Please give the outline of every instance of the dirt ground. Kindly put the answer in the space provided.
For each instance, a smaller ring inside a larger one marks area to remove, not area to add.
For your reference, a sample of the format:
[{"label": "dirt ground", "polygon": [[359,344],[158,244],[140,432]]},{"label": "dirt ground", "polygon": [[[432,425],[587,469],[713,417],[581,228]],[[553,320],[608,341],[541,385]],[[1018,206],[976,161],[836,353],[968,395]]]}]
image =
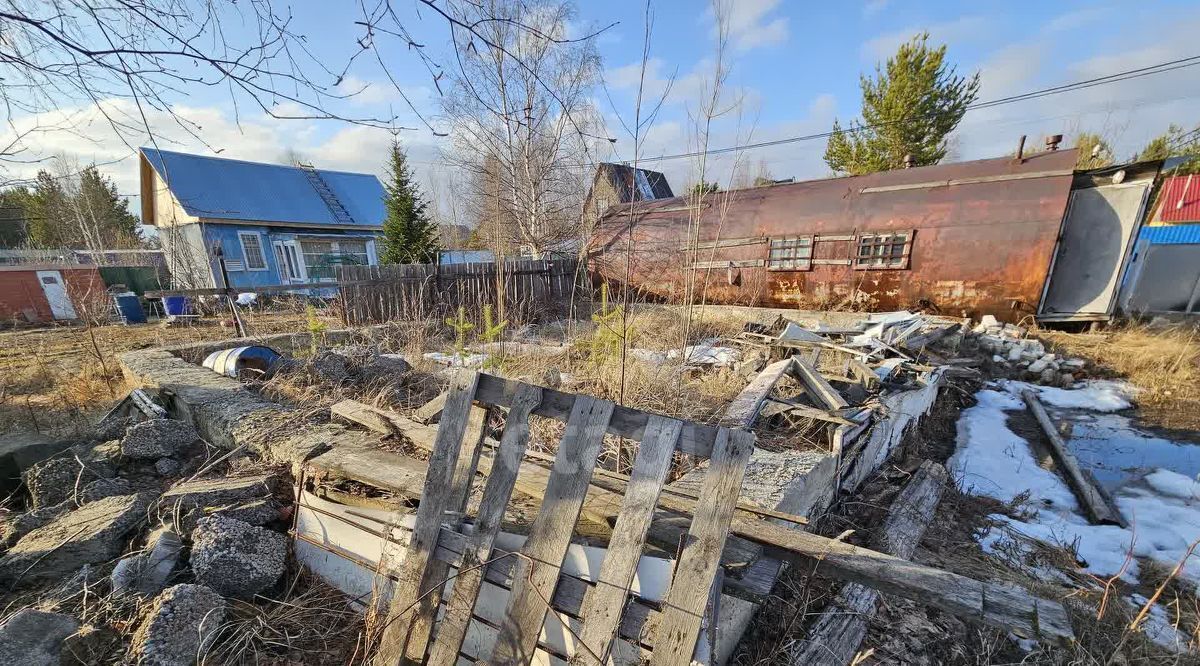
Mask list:
[{"label": "dirt ground", "polygon": [[[30,431],[55,435],[64,435],[94,420],[127,392],[115,356],[126,351],[168,344],[224,339],[235,336],[232,328],[222,326],[218,318],[207,318],[193,325],[166,327],[157,322],[143,324],[95,326],[71,325],[0,331],[0,435]],[[252,335],[306,330],[310,326],[308,314],[302,310],[268,312],[248,312],[245,316],[247,332]],[[331,328],[340,323],[327,313],[318,311],[313,314],[319,323]]]}]

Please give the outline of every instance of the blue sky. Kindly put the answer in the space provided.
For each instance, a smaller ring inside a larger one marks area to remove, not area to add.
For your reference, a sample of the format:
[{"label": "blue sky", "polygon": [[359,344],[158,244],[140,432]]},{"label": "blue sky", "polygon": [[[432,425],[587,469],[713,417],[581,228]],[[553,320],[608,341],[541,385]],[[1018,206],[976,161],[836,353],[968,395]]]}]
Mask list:
[{"label": "blue sky", "polygon": [[[858,78],[915,33],[928,29],[932,41],[949,45],[949,57],[961,73],[981,73],[981,101],[1199,54],[1200,2],[1140,2],[1133,11],[1127,2],[905,2],[898,0],[828,3],[787,0],[738,0],[732,4],[726,95],[741,102],[712,126],[710,148],[827,131],[835,117],[847,121],[859,112]],[[1199,122],[1200,67],[969,113],[952,139],[950,160],[1000,156],[1011,151],[1022,133],[1036,140],[1046,134],[1098,131],[1111,138],[1121,158],[1130,155],[1172,121],[1190,126]],[[277,121],[243,104],[236,111],[227,90],[198,87],[176,103],[175,111],[201,125],[202,143],[172,127],[165,117],[151,118],[162,147],[271,161],[294,149],[321,167],[380,172],[389,136],[385,131],[333,121]],[[699,176],[696,160],[655,161],[654,156],[696,149],[693,118],[699,95],[711,73],[715,31],[712,11],[704,0],[656,0],[648,78],[654,88],[674,76],[674,87],[641,150],[643,164],[665,171],[677,191]],[[617,145],[604,159],[632,159],[632,140],[621,131],[617,115],[631,116],[642,39],[644,3],[625,0],[580,1],[574,31],[616,23],[598,38],[608,90],[594,93]],[[727,183],[764,168],[774,177],[819,178],[830,174],[821,159],[823,139],[710,159],[707,178]],[[331,66],[345,62],[362,31],[351,3],[293,2],[294,28],[305,35],[317,59]],[[334,106],[341,114],[362,117],[398,114],[406,125],[420,127],[369,52],[356,61],[341,89],[363,92]],[[32,147],[40,155],[68,152],[83,162],[120,160],[139,139],[118,140],[98,118],[77,135],[41,135]],[[428,74],[411,52],[393,40],[380,50],[397,82],[429,118],[437,114],[437,98]],[[445,167],[438,151],[446,140],[421,129],[402,133],[418,172],[439,201],[453,188],[453,173]],[[447,26],[408,0],[394,3],[432,58],[448,59]],[[130,158],[107,167],[123,192],[136,192],[136,163]]]}]

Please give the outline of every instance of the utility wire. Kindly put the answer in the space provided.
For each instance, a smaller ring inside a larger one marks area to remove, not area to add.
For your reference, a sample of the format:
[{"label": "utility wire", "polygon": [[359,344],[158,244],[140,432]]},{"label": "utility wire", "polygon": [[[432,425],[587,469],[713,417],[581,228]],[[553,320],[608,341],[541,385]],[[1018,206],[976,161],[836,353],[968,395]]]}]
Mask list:
[{"label": "utility wire", "polygon": [[[1128,70],[1108,75],[1028,92],[969,105],[967,111],[989,108],[1054,95],[1171,71],[1200,64],[1199,55],[1145,67]],[[710,155],[775,146],[827,138],[839,133],[854,133],[883,127],[905,121],[893,121],[874,125],[860,125],[836,131],[829,131],[774,140],[707,150],[653,157],[641,158],[645,162],[655,162],[694,157],[704,154]]]}]

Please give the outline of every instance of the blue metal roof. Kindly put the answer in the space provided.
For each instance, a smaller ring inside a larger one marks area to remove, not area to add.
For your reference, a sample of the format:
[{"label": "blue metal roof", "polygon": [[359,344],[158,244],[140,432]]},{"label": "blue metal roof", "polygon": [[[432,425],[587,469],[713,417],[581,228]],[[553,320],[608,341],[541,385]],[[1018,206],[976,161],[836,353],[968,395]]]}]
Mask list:
[{"label": "blue metal roof", "polygon": [[1139,235],[1139,239],[1147,241],[1152,244],[1200,244],[1200,224],[1183,224],[1181,225],[1147,226],[1143,227]]},{"label": "blue metal roof", "polygon": [[[142,148],[141,153],[162,178],[188,214],[200,217],[236,220],[340,225],[303,170],[297,167],[253,162]],[[386,217],[383,186],[375,175],[324,170],[317,170],[357,225],[381,225]]]}]

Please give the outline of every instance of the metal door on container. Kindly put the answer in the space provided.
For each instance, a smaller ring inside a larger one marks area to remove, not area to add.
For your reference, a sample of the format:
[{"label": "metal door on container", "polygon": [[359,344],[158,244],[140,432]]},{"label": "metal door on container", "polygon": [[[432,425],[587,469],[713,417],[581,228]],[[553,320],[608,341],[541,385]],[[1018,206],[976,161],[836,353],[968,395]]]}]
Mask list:
[{"label": "metal door on container", "polygon": [[59,271],[37,271],[36,275],[55,320],[72,320],[77,319],[77,315],[66,288],[65,283]]},{"label": "metal door on container", "polygon": [[1150,181],[1116,185],[1110,185],[1076,190],[1072,193],[1039,315],[1047,319],[1094,315],[1104,316],[1112,313],[1115,294],[1134,231],[1138,226]]}]

